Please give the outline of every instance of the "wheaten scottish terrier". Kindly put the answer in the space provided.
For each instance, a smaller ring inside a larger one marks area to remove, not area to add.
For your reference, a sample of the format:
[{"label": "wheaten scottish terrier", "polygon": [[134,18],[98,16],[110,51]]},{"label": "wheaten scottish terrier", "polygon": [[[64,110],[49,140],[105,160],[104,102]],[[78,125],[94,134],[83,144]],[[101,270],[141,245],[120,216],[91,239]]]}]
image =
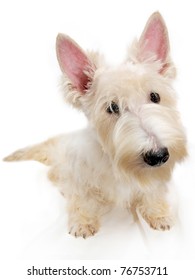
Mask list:
[{"label": "wheaten scottish terrier", "polygon": [[101,216],[113,207],[113,205],[119,204],[129,209],[136,209],[153,229],[168,230],[174,222],[173,214],[167,198],[168,184],[171,178],[172,171],[176,163],[184,159],[187,153],[186,148],[186,138],[176,106],[176,96],[171,84],[175,76],[175,68],[170,58],[170,49],[167,29],[163,19],[157,11],[149,19],[139,40],[134,42],[128,52],[126,60],[117,67],[111,67],[107,65],[99,53],[90,52],[85,53],[69,36],[58,34],[56,47],[58,60],[63,74],[62,81],[62,87],[66,101],[84,112],[89,121],[88,128],[70,134],[60,135],[40,144],[19,150],[4,159],[8,161],[29,160],[37,160],[51,167],[48,174],[49,179],[59,187],[60,191],[67,199],[69,222],[69,232],[75,236],[87,237],[95,234],[99,229]]}]

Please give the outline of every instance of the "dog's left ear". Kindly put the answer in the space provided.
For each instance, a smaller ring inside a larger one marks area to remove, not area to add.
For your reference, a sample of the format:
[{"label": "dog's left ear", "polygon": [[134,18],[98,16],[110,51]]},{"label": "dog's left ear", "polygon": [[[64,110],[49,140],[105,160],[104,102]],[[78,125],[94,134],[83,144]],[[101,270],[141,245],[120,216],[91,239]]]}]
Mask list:
[{"label": "dog's left ear", "polygon": [[75,41],[74,41],[68,36],[61,34],[60,33],[57,37],[56,42],[56,49],[58,61],[62,71],[68,78],[69,79],[73,89],[74,89],[80,94],[84,94],[88,88],[90,81],[91,83],[92,74],[94,66],[93,64],[85,53],[78,45]]},{"label": "dog's left ear", "polygon": [[138,61],[142,62],[147,61],[159,61],[161,64],[161,68],[158,72],[164,75],[168,76],[172,78],[175,76],[175,69],[172,64],[169,57],[170,48],[169,41],[168,32],[164,21],[160,13],[156,12],[151,15],[151,16],[146,24],[145,28],[138,42],[138,50],[137,57]]}]

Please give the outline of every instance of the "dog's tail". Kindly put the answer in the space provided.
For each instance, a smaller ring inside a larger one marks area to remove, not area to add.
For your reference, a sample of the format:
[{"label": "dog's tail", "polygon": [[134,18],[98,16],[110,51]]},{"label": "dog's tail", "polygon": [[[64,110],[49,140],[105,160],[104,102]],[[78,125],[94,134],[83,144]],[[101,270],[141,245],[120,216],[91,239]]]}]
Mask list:
[{"label": "dog's tail", "polygon": [[31,146],[21,149],[20,149],[9,155],[2,160],[6,161],[14,161],[33,160],[38,161],[46,165],[52,165],[52,164],[54,161],[54,147],[56,146],[57,138],[52,138],[48,140],[39,144],[33,145],[35,146]]}]

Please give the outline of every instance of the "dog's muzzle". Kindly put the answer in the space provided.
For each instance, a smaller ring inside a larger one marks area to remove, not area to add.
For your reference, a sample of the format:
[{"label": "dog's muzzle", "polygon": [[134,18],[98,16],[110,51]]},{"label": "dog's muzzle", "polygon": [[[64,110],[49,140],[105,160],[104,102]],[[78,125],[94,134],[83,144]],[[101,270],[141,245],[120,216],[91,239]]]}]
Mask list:
[{"label": "dog's muzzle", "polygon": [[143,154],[143,158],[145,162],[146,163],[151,166],[160,166],[166,162],[169,158],[169,153],[167,148],[165,147],[158,149],[157,151],[151,150]]}]

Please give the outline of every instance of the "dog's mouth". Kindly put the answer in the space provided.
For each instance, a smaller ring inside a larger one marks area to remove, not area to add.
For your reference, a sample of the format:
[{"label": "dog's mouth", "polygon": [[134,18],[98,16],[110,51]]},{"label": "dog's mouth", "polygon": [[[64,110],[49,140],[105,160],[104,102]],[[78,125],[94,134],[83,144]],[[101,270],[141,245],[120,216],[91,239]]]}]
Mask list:
[{"label": "dog's mouth", "polygon": [[167,148],[165,147],[159,149],[154,151],[155,150],[150,150],[142,154],[143,159],[146,164],[153,167],[158,167],[164,164],[168,161],[169,157],[169,153]]}]

